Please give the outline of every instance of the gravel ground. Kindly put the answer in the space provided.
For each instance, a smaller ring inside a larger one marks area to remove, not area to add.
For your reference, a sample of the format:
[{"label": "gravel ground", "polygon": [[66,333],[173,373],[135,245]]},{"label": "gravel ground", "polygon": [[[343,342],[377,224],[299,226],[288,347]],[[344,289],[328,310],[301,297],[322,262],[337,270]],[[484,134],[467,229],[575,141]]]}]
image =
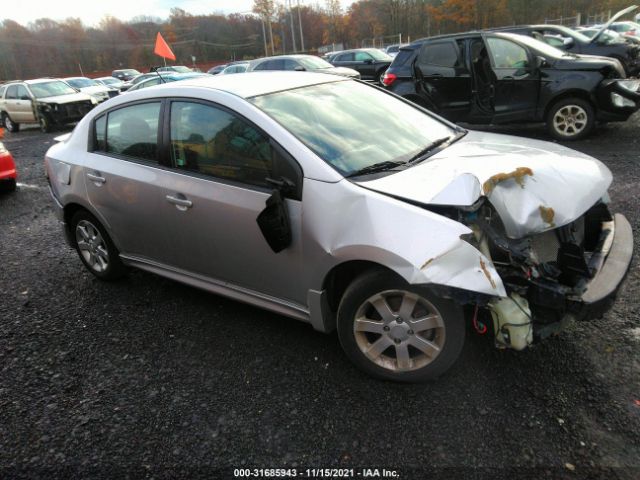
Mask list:
[{"label": "gravel ground", "polygon": [[[612,310],[601,320],[574,325],[558,337],[522,353],[491,349],[485,338],[469,335],[463,357],[439,382],[421,385],[400,385],[372,380],[355,369],[342,354],[336,335],[317,334],[310,326],[136,270],[118,283],[102,283],[85,271],[75,252],[66,246],[54,217],[41,162],[55,135],[27,129],[18,134],[6,134],[4,142],[15,156],[20,175],[18,192],[0,197],[0,478],[51,478],[178,477],[233,478],[233,467],[294,468],[363,467],[398,468],[402,478],[461,478],[470,476],[635,479],[640,478],[640,330],[639,319],[640,275],[634,264]],[[636,239],[640,239],[640,198],[638,194],[640,158],[640,114],[626,123],[603,127],[590,139],[570,145],[603,160],[613,172],[612,205],[631,220]],[[543,129],[538,127],[501,130],[513,134],[545,138]]]}]

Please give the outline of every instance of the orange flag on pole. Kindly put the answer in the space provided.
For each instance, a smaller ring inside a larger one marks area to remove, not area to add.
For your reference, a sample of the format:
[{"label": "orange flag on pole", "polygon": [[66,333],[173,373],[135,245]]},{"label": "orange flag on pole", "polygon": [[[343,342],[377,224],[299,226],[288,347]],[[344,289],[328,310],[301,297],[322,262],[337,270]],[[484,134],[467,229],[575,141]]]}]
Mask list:
[{"label": "orange flag on pole", "polygon": [[155,45],[154,52],[157,55],[166,59],[177,60],[173,52],[160,33],[158,32]]}]

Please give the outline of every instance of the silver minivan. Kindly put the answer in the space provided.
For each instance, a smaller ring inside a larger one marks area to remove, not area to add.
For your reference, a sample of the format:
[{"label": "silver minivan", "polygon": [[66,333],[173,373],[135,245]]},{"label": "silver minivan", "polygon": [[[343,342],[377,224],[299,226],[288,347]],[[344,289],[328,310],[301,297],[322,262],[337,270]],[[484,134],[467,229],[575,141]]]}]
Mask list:
[{"label": "silver minivan", "polygon": [[497,347],[521,350],[561,330],[569,322],[603,315],[632,261],[632,232],[624,216],[610,213],[607,206],[611,172],[599,161],[559,145],[503,135],[467,131],[377,87],[333,75],[299,72],[275,72],[196,78],[150,88],[109,100],[96,108],[46,153],[45,166],[58,216],[70,245],[76,248],[84,265],[98,278],[112,280],[123,276],[127,267],[135,267],[307,322],[323,333],[336,329],[347,356],[361,369],[380,378],[402,381],[420,381],[436,378],[452,366],[462,350],[467,329],[492,336]]}]

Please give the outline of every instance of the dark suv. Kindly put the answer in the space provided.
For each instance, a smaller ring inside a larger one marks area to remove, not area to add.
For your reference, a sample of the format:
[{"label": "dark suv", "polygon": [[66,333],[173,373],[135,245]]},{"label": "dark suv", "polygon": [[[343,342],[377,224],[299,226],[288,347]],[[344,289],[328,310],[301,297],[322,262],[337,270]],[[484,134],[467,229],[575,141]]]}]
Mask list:
[{"label": "dark suv", "polygon": [[530,37],[507,33],[487,32],[470,32],[422,39],[402,48],[383,78],[383,82],[387,89],[451,120],[480,124],[500,124],[522,122],[546,122],[551,136],[561,140],[575,140],[588,135],[597,121],[623,121],[640,108],[640,80],[626,80],[623,68],[617,60],[603,57],[579,56],[559,50]]},{"label": "dark suv", "polygon": [[380,83],[385,72],[390,65],[393,59],[392,57],[378,49],[368,48],[370,49],[358,49],[342,51],[330,57],[330,63],[337,67],[345,67],[353,69],[360,73],[362,80],[371,80]]}]

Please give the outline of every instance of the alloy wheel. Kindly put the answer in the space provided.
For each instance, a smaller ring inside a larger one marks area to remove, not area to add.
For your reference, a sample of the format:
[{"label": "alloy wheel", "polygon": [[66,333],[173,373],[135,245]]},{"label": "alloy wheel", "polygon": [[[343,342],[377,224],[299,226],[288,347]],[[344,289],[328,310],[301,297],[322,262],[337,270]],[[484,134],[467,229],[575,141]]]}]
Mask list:
[{"label": "alloy wheel", "polygon": [[415,293],[403,290],[388,290],[369,297],[357,310],[353,326],[356,343],[362,353],[372,362],[388,370],[395,372],[405,372],[420,369],[433,362],[442,351],[445,341],[445,325],[441,315],[431,302]]},{"label": "alloy wheel", "polygon": [[553,118],[553,125],[555,130],[561,135],[567,137],[571,137],[579,135],[586,127],[588,123],[588,116],[586,111],[581,106],[575,105],[565,105],[556,112]]},{"label": "alloy wheel", "polygon": [[102,236],[97,228],[90,222],[86,220],[82,220],[77,224],[75,233],[78,249],[81,255],[89,267],[99,273],[103,272],[109,267],[109,256],[107,246]]}]

